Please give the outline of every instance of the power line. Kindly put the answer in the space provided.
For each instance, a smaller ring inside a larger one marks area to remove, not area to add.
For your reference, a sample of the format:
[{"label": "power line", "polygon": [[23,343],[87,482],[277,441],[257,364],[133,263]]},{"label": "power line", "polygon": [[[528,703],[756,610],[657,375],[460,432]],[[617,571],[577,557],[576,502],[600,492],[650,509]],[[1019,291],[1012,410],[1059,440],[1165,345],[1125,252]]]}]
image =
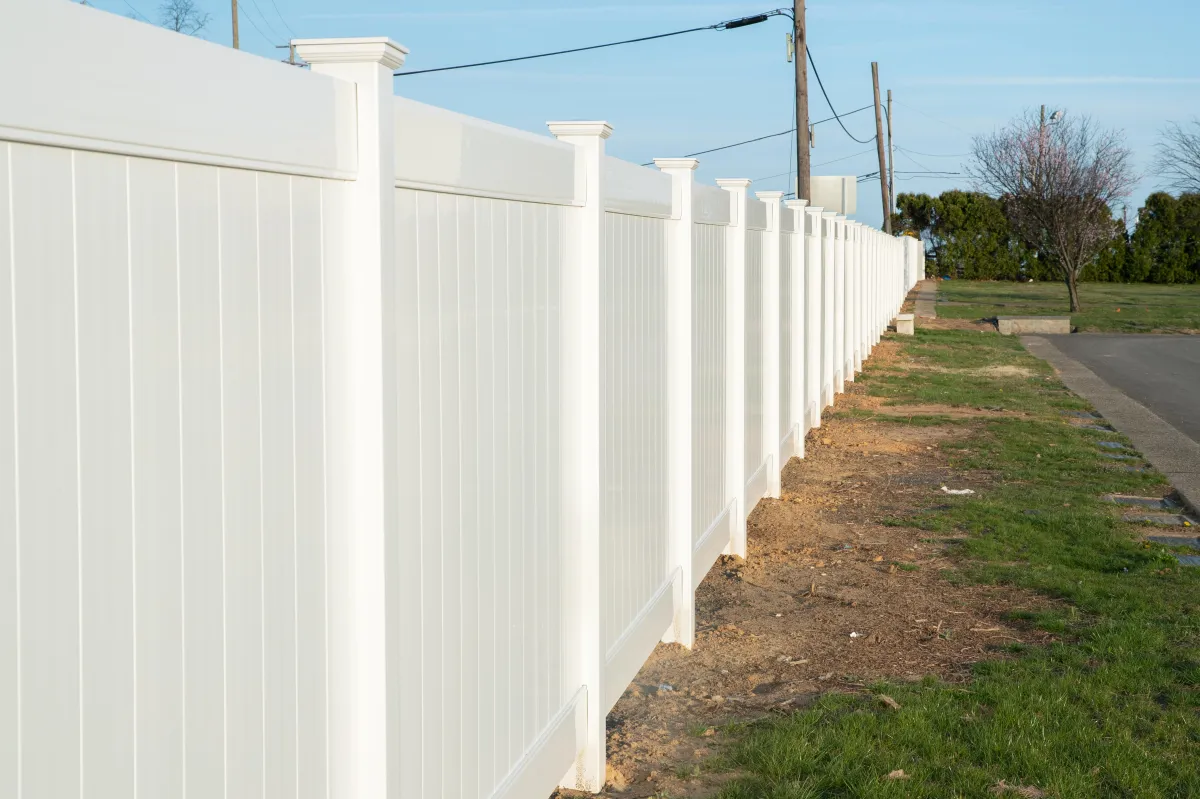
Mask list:
[{"label": "power line", "polygon": [[[242,15],[245,20],[249,21],[252,26],[258,33],[262,39],[270,44],[276,43],[262,31],[254,21],[253,17],[248,12]],[[241,9],[246,10],[244,6]]]},{"label": "power line", "polygon": [[270,0],[276,14],[285,28],[292,36],[292,38],[298,38],[293,30],[291,29],[286,20],[280,12],[276,4],[275,0]]},{"label": "power line", "polygon": [[834,108],[829,98],[818,71],[811,53],[811,50],[806,47],[807,56],[822,93],[834,116],[845,133],[853,140],[861,144],[868,144],[874,141],[876,137],[872,137],[866,140],[859,139],[849,132]]},{"label": "power line", "polygon": [[[873,150],[866,150],[843,157],[812,165],[813,168],[819,167],[846,160],[866,154],[875,152]],[[793,174],[794,170],[791,171],[753,179],[752,183],[768,180],[787,175]]]},{"label": "power line", "polygon": [[542,58],[600,49],[667,38],[696,32],[712,30],[729,30],[763,22],[770,17],[781,15],[781,11],[777,9],[756,15],[721,22],[710,25],[614,42],[518,57],[509,58],[443,67],[393,73],[395,77],[401,77],[494,65]]},{"label": "power line", "polygon": [[909,155],[904,151],[901,151],[901,154],[908,160],[915,164],[919,167],[924,171],[934,171],[931,170],[923,164],[917,161]]},{"label": "power line", "polygon": [[[897,171],[896,174],[906,176],[897,178],[897,180],[907,180],[921,178],[944,178],[947,176],[962,176],[961,172],[939,171],[920,172],[912,171]],[[868,182],[879,178],[879,172],[875,171],[864,175],[858,176],[857,183]]]},{"label": "power line", "polygon": [[907,153],[929,157],[944,157],[948,158],[953,157],[967,157],[971,155],[970,153],[948,154],[934,154],[921,152],[901,147],[897,144],[895,148]]},{"label": "power line", "polygon": [[131,10],[136,17],[141,19],[147,23],[154,24],[151,20],[144,15],[127,0],[123,0],[124,4]]},{"label": "power line", "polygon": [[937,117],[935,117],[908,104],[898,100],[896,100],[897,104],[902,105],[909,109],[921,114],[926,117],[956,130],[968,136],[972,135],[961,128]]},{"label": "power line", "polygon": [[255,9],[264,25],[271,33],[275,38],[274,40],[264,34],[254,22],[247,8],[245,16],[251,23],[257,32],[270,44],[274,44],[281,40],[286,40],[287,37],[282,36],[278,31],[274,29],[254,0],[245,0]]},{"label": "power line", "polygon": [[[783,131],[706,150],[688,154],[681,157],[693,157],[758,142],[777,137],[791,134],[796,132],[796,128],[793,127],[788,130]],[[856,113],[873,108],[873,105],[868,105],[843,114],[841,116],[849,116]],[[811,123],[813,126],[827,122],[833,121],[836,117],[831,117]],[[644,162],[641,166],[652,166],[653,162]]]}]

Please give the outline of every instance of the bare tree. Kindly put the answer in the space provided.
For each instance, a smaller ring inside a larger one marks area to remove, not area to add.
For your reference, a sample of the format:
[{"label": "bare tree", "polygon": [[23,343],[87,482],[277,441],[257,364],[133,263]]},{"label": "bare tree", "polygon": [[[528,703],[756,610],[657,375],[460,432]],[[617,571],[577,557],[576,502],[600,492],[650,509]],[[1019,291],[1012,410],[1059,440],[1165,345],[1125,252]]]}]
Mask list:
[{"label": "bare tree", "polygon": [[1071,312],[1080,311],[1077,282],[1085,267],[1093,261],[1112,237],[1112,204],[1127,196],[1136,179],[1131,162],[1131,153],[1120,132],[1099,130],[1089,117],[1073,116],[1046,124],[1036,111],[1028,111],[998,132],[974,139],[967,169],[979,189],[999,197],[1016,232],[1032,248],[1059,270],[1069,292]]},{"label": "bare tree", "polygon": [[1160,132],[1160,139],[1156,147],[1157,154],[1154,171],[1163,181],[1162,188],[1179,193],[1200,193],[1200,119],[1194,119],[1186,126],[1171,121],[1164,130]]},{"label": "bare tree", "polygon": [[178,32],[190,35],[198,35],[207,25],[211,19],[211,15],[197,7],[193,0],[166,0],[159,6],[160,23],[163,27]]}]

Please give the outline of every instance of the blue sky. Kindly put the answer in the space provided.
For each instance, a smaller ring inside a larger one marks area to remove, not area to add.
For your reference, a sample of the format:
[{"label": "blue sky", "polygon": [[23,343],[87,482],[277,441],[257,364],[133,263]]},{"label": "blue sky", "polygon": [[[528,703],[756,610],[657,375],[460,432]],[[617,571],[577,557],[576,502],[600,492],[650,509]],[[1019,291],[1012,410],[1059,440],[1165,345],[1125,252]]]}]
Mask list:
[{"label": "blue sky", "polygon": [[[809,46],[839,113],[871,103],[870,61],[880,62],[881,87],[893,89],[896,145],[898,170],[958,170],[973,134],[988,132],[1024,110],[1044,103],[1124,131],[1141,172],[1148,172],[1158,132],[1166,122],[1200,116],[1200,65],[1193,59],[1200,7],[1194,0],[1009,0],[809,1]],[[635,162],[693,152],[790,128],[792,68],[784,59],[786,18],[762,24],[728,32],[702,32],[655,42],[502,66],[396,79],[397,94],[527,130],[545,133],[550,119],[606,119],[615,129],[608,152]],[[408,67],[418,69],[580,46],[698,26],[768,10],[779,2],[684,2],[677,0],[342,0],[242,0],[242,48],[276,59],[286,52],[271,48],[290,37],[387,35],[411,49]],[[703,157],[697,178],[776,176],[789,171],[790,140],[781,137]],[[832,121],[818,127],[813,174],[866,174],[878,168],[873,146],[854,143]],[[195,0],[213,16],[205,38],[229,44],[230,10],[226,0]],[[881,218],[878,183],[860,184],[858,218],[875,225]],[[126,15],[133,8],[154,19],[156,0],[91,0],[93,5]],[[936,192],[968,183],[951,179],[898,179],[897,190]],[[872,113],[863,111],[845,120],[852,133],[865,140],[873,133]],[[831,115],[810,73],[810,115],[815,120]],[[1148,175],[1130,199],[1131,214],[1156,184]],[[780,176],[756,182],[758,189],[790,189],[790,179]]]}]

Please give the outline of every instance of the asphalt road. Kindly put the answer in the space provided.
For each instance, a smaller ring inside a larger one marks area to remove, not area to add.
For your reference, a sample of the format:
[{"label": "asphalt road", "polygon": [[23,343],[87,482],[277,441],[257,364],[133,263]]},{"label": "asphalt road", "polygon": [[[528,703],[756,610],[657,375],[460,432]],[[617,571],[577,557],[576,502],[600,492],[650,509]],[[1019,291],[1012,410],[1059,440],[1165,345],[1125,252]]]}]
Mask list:
[{"label": "asphalt road", "polygon": [[1200,445],[1200,336],[1131,334],[1127,335],[1077,334],[1043,336],[1063,353],[1081,363],[1110,385],[1144,406]]}]

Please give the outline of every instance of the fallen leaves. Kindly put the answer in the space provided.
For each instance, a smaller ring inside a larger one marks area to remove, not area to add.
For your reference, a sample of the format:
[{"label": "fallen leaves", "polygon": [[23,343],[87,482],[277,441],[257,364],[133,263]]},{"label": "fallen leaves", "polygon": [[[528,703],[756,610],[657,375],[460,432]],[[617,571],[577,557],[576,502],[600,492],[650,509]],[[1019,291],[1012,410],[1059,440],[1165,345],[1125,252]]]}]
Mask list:
[{"label": "fallen leaves", "polygon": [[898,702],[888,695],[879,694],[878,698],[882,704],[893,710],[900,710],[901,706]]}]

